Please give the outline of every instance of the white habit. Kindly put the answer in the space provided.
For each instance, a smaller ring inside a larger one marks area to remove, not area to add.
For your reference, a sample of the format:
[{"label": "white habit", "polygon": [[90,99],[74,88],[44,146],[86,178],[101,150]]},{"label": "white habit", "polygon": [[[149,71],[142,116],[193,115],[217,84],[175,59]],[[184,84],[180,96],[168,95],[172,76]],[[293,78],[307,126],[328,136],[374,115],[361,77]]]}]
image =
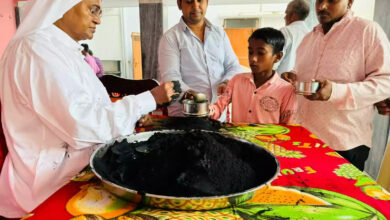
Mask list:
[{"label": "white habit", "polygon": [[88,164],[90,156],[96,144],[106,142],[118,136],[132,134],[137,120],[143,115],[155,109],[156,104],[150,92],[146,92],[136,96],[127,96],[123,100],[111,103],[107,92],[81,54],[82,47],[65,33],[52,24],[57,20],[62,17],[64,13],[81,1],[79,0],[31,0],[26,4],[25,18],[14,37],[8,46],[0,62],[0,95],[2,110],[2,124],[9,151],[0,175],[0,216],[12,218],[21,217],[35,208],[65,184],[76,174]]}]

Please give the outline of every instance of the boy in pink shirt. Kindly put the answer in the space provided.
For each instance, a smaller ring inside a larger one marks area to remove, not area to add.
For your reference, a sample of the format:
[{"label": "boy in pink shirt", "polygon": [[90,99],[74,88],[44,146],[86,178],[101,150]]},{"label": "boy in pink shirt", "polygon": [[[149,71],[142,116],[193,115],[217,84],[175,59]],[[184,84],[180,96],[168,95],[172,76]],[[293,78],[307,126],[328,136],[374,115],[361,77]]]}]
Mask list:
[{"label": "boy in pink shirt", "polygon": [[210,106],[210,117],[213,119],[218,119],[228,104],[232,103],[232,122],[253,123],[293,123],[295,114],[297,107],[297,101],[293,86],[280,78],[278,74],[273,69],[273,65],[279,61],[284,56],[282,52],[285,40],[282,33],[278,30],[271,28],[261,28],[252,33],[249,39],[249,53],[248,57],[252,73],[244,73],[235,75],[229,83],[225,91],[215,104]]}]

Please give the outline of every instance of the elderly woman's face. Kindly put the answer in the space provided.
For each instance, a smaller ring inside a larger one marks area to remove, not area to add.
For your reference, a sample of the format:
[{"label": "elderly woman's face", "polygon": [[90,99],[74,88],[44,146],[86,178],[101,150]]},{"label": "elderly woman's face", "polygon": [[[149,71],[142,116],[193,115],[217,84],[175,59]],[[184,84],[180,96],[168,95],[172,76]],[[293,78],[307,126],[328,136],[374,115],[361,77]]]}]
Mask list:
[{"label": "elderly woman's face", "polygon": [[101,0],[83,0],[78,4],[65,13],[63,17],[55,23],[56,25],[64,31],[71,37],[76,41],[88,39],[92,39],[96,29],[96,26],[100,24],[100,17],[102,12],[101,9]]}]

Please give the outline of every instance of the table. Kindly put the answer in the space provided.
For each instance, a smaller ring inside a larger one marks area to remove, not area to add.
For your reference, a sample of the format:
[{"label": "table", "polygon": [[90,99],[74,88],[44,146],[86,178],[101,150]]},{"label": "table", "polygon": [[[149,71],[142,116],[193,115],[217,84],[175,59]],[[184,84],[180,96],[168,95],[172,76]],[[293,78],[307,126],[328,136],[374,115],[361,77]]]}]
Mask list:
[{"label": "table", "polygon": [[[248,140],[266,148],[276,155],[280,163],[280,172],[277,178],[270,184],[255,192],[254,198],[237,206],[224,209],[209,211],[179,211],[156,209],[134,204],[120,199],[106,192],[99,182],[91,180],[85,181],[71,181],[58,191],[26,217],[30,220],[35,219],[133,219],[210,219],[218,220],[239,219],[281,219],[289,218],[294,219],[385,219],[390,218],[390,194],[369,177],[360,171],[330,148],[314,135],[304,128],[298,125],[246,124],[236,124],[226,123],[220,130],[221,132],[231,134]],[[168,119],[156,119],[161,121]]]}]

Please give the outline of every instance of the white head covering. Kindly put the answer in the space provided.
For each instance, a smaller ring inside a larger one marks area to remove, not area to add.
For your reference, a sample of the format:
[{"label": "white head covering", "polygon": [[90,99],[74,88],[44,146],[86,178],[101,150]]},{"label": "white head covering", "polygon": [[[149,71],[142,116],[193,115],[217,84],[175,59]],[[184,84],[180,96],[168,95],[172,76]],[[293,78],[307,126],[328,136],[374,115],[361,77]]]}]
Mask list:
[{"label": "white head covering", "polygon": [[23,17],[21,24],[18,29],[15,35],[12,39],[11,42],[21,38],[27,35],[48,27],[59,19],[70,9],[77,4],[83,0],[29,0],[22,11]]}]

